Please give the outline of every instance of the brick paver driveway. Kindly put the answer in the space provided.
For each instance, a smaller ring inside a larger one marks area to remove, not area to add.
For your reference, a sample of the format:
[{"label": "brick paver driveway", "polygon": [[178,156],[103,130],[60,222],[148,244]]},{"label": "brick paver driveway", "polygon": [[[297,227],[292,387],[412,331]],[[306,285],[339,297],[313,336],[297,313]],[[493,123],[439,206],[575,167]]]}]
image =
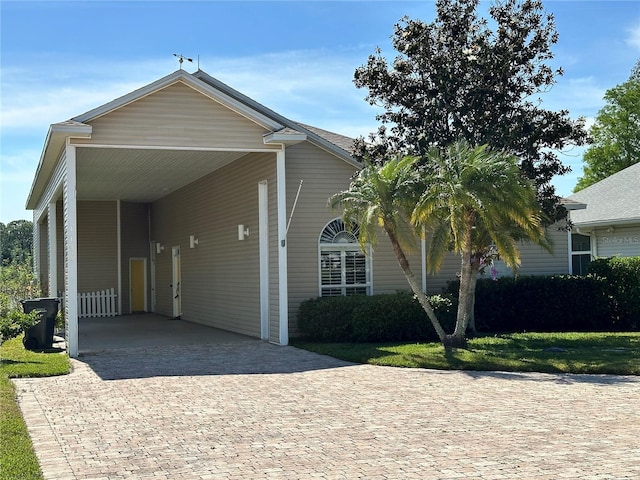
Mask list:
[{"label": "brick paver driveway", "polygon": [[636,377],[451,372],[352,365],[303,351],[248,340],[231,344],[140,348],[89,355],[73,362],[74,372],[64,377],[16,380],[18,395],[46,479],[343,479],[517,479],[603,479],[640,478],[640,379]]}]

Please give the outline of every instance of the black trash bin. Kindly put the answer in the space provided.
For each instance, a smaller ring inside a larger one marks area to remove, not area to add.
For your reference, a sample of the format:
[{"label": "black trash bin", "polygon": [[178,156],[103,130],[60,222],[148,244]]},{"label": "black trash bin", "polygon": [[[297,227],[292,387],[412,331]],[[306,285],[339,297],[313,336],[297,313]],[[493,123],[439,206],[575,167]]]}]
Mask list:
[{"label": "black trash bin", "polygon": [[53,337],[55,325],[55,320],[58,312],[59,304],[59,299],[55,298],[39,298],[37,299],[24,300],[21,302],[25,313],[29,313],[35,310],[39,311],[41,315],[40,321],[25,331],[23,342],[24,347],[29,350],[41,350],[53,348]]}]

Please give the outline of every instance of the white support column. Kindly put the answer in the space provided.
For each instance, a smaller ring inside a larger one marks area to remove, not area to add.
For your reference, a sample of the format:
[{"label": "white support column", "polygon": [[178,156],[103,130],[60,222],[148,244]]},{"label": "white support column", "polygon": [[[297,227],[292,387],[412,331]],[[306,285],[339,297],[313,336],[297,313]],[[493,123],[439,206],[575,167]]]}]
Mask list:
[{"label": "white support column", "polygon": [[77,202],[76,179],[76,147],[67,143],[66,150],[66,179],[64,183],[65,227],[66,280],[65,285],[66,300],[65,311],[67,326],[67,350],[70,357],[78,358],[78,299],[77,236]]},{"label": "white support column", "polygon": [[118,315],[122,315],[122,261],[121,254],[122,256],[121,247],[121,202],[118,198],[116,206],[117,210],[117,263],[118,261],[117,268],[117,301]]},{"label": "white support column", "polygon": [[57,281],[58,277],[57,268],[57,215],[56,202],[54,201],[48,204],[48,286],[48,296],[52,298],[58,296],[58,286]]},{"label": "white support column", "polygon": [[279,289],[279,343],[282,345],[287,345],[289,340],[288,325],[288,290],[286,228],[287,219],[286,204],[286,187],[285,164],[285,151],[283,146],[283,150],[277,152],[277,197],[278,237],[279,241],[278,248],[278,267]]}]

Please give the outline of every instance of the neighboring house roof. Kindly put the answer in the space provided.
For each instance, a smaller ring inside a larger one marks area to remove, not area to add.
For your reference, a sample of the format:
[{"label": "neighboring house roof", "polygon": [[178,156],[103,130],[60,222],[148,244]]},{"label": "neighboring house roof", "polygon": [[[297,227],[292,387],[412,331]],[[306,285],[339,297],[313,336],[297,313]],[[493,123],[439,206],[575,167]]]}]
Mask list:
[{"label": "neighboring house roof", "polygon": [[599,226],[640,222],[640,162],[639,162],[596,183],[570,196],[568,199],[587,204],[587,209],[571,212],[571,221],[578,226]]}]

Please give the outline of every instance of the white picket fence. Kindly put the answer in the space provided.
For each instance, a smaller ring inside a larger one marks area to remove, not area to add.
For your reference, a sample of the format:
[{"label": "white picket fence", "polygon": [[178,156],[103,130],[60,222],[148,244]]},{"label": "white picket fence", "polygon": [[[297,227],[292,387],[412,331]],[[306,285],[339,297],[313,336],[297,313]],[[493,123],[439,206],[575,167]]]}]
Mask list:
[{"label": "white picket fence", "polygon": [[95,292],[78,293],[78,317],[80,318],[103,317],[118,316],[117,295],[114,288],[109,289]]}]

